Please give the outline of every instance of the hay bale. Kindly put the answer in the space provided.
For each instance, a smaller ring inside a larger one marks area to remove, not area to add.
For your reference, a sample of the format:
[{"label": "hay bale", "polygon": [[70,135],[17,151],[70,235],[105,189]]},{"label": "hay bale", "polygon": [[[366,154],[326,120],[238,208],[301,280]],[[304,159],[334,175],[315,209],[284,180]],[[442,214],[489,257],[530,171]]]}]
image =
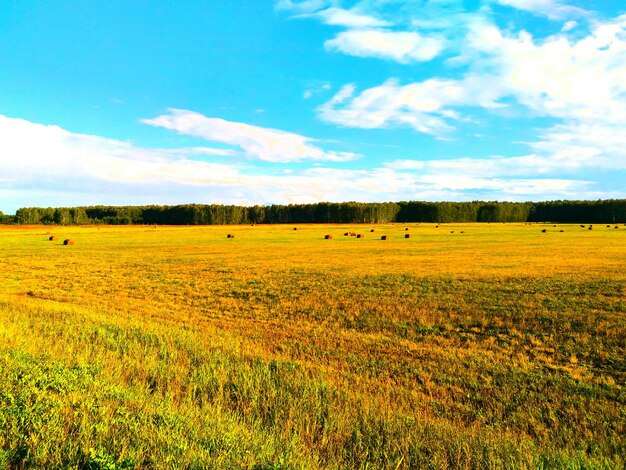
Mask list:
[{"label": "hay bale", "polygon": [[562,233],[566,232],[563,230],[558,231],[561,233]]},{"label": "hay bale", "polygon": [[542,233],[546,233],[548,231],[546,229],[542,229]]},{"label": "hay bale", "polygon": [[328,240],[331,239],[332,239],[332,235],[328,234],[326,235],[325,235],[324,239]]},{"label": "hay bale", "polygon": [[463,234],[466,232],[462,231],[459,233]]},{"label": "hay bale", "polygon": [[349,232],[345,232],[344,235],[345,236],[349,236]]},{"label": "hay bale", "polygon": [[381,235],[381,240],[388,240],[388,236],[387,235],[383,235],[382,237]]},{"label": "hay bale", "polygon": [[558,227],[556,226],[558,225],[553,225],[554,228]]},{"label": "hay bale", "polygon": [[584,227],[586,226],[581,224],[580,227],[582,228],[586,228]]},{"label": "hay bale", "polygon": [[594,227],[590,226],[589,225],[588,230],[592,230],[593,228]]},{"label": "hay bale", "polygon": [[371,228],[370,232],[374,232],[376,230],[372,229]]},{"label": "hay bale", "polygon": [[48,240],[51,241],[53,241],[57,238],[54,236],[50,236]]},{"label": "hay bale", "polygon": [[409,234],[405,234],[404,237],[406,239],[410,238],[411,235]]},{"label": "hay bale", "polygon": [[610,228],[610,225],[606,225],[606,228]]},{"label": "hay bale", "polygon": [[406,229],[405,227],[405,231],[409,231],[409,230],[408,226]]},{"label": "hay bale", "polygon": [[616,229],[620,229],[619,228],[617,225],[613,227]]},{"label": "hay bale", "polygon": [[456,233],[454,231],[450,231],[451,235],[452,234]]},{"label": "hay bale", "polygon": [[65,239],[63,243],[65,245],[74,245],[74,241],[70,239]]},{"label": "hay bale", "polygon": [[437,224],[435,228],[439,228],[439,224],[438,226]]},{"label": "hay bale", "polygon": [[364,238],[364,234],[357,234],[356,238]]},{"label": "hay bale", "polygon": [[350,236],[354,236],[352,237],[356,236],[356,233],[355,232],[350,232]]},{"label": "hay bale", "polygon": [[227,234],[227,238],[232,239],[230,238],[235,238],[234,234],[229,234],[231,233]]},{"label": "hay bale", "polygon": [[294,232],[295,231],[299,229],[296,227],[293,228]]}]

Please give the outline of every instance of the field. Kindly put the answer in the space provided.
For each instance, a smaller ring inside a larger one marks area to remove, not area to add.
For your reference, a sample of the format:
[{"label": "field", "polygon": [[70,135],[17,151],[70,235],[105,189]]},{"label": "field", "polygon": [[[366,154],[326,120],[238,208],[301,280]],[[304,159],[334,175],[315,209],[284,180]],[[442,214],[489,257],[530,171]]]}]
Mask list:
[{"label": "field", "polygon": [[[100,227],[0,226],[0,468],[247,468],[251,469],[380,468],[623,468],[626,464],[626,226],[583,228],[578,225],[530,225],[522,224],[403,224],[371,226],[290,226]],[[349,231],[366,234],[363,240],[343,234]],[[74,246],[63,246],[64,237],[74,239]]]}]

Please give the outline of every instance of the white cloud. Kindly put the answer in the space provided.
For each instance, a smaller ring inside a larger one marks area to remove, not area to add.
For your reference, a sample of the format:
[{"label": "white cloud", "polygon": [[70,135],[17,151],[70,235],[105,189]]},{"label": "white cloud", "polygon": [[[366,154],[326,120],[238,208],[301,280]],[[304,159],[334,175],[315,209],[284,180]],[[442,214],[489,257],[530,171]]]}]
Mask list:
[{"label": "white cloud", "polygon": [[551,156],[551,161],[558,166],[559,171],[563,171],[583,169],[610,170],[626,170],[626,125],[620,123],[614,124],[585,122],[556,125],[544,132],[540,140],[531,144],[535,152]]},{"label": "white cloud", "polygon": [[[591,12],[567,4],[566,0],[486,0],[476,11],[467,11],[458,0],[419,3],[363,1],[356,2],[352,9],[370,18],[383,18],[391,24],[386,27],[342,24],[346,29],[325,42],[325,49],[360,57],[373,57],[407,64],[430,60],[445,54],[453,73],[428,77],[412,83],[390,78],[379,85],[359,90],[356,84],[346,84],[329,100],[317,108],[318,115],[324,121],[342,126],[369,129],[405,126],[441,139],[451,136],[460,122],[481,125],[480,112],[508,119],[521,116],[550,118],[556,122],[528,142],[529,155],[509,157],[465,158],[435,161],[397,161],[384,166],[394,172],[417,174],[412,183],[430,185],[442,191],[489,191],[531,195],[552,194],[570,195],[597,194],[581,174],[591,171],[626,171],[626,79],[626,15],[609,20],[601,20]],[[561,22],[561,32],[546,36],[536,36],[510,21],[505,28],[496,26],[495,16],[502,10],[494,7],[495,3]],[[313,15],[322,19],[325,9]],[[428,49],[426,40],[433,40]],[[489,133],[481,127],[480,134]]]},{"label": "white cloud", "polygon": [[342,26],[349,28],[371,28],[389,26],[389,22],[361,12],[357,9],[348,10],[340,8],[332,7],[316,13],[314,16],[320,19],[327,25]]},{"label": "white cloud", "polygon": [[507,195],[507,199],[515,199],[511,196],[522,195],[527,198],[542,197],[550,193],[568,194],[572,195],[590,185],[589,182],[575,180],[555,179],[543,179],[537,178],[527,179],[471,177],[461,175],[439,174],[421,176],[417,178],[419,182],[431,184],[436,190],[464,191],[463,192],[475,190],[489,191]]},{"label": "white cloud", "polygon": [[230,155],[229,151],[200,147],[169,149],[153,149],[134,146],[126,142],[89,135],[72,133],[57,126],[47,126],[0,115],[0,165],[3,169],[3,173],[9,181],[16,184],[31,179],[41,179],[55,181],[71,181],[74,177],[90,179],[111,180],[128,183],[137,183],[159,180],[183,181],[187,183],[213,182],[218,183],[230,180],[237,174],[230,166],[190,160],[186,157],[197,155]]},{"label": "white cloud", "polygon": [[467,38],[463,61],[469,64],[469,69],[461,79],[433,78],[400,86],[397,80],[389,80],[381,85],[364,90],[356,95],[354,85],[346,86],[332,99],[317,109],[323,120],[350,127],[377,128],[406,124],[420,132],[442,136],[449,131],[456,120],[461,119],[466,108],[477,107],[490,112],[507,107],[535,115],[562,119],[567,121],[612,123],[623,126],[626,121],[626,50],[626,15],[612,21],[594,24],[591,34],[576,41],[559,34],[538,41],[525,31],[515,34],[506,34],[493,24],[485,23],[475,24]]},{"label": "white cloud", "polygon": [[536,15],[543,16],[553,20],[559,20],[572,17],[585,16],[588,12],[580,8],[568,5],[556,0],[495,0],[498,4],[526,11]]},{"label": "white cloud", "polygon": [[[352,182],[330,177],[330,173],[324,176],[303,174],[275,175],[270,171],[251,168],[235,163],[210,163],[186,158],[193,155],[213,153],[213,149],[202,148],[154,149],[135,146],[126,142],[90,135],[73,133],[54,125],[44,125],[0,115],[0,166],[3,170],[0,185],[4,210],[31,205],[50,205],[172,203],[196,202],[249,203],[287,202],[299,200],[315,201],[346,198],[354,187]],[[373,188],[369,197],[375,199],[375,192],[382,188]],[[361,199],[369,196],[360,194]]]},{"label": "white cloud", "polygon": [[[427,199],[470,200],[481,196],[486,199],[528,199],[534,197],[565,197],[576,192],[577,197],[591,193],[594,187],[576,178],[569,179],[516,177],[509,169],[514,165],[501,164],[500,173],[480,174],[465,171],[472,166],[461,161],[397,162],[378,168],[355,170],[320,167],[301,170],[291,169],[252,168],[231,162],[218,164],[187,159],[190,155],[212,150],[201,148],[175,149],[151,149],[97,136],[73,133],[59,127],[37,124],[0,115],[0,166],[3,172],[0,182],[0,198],[5,212],[31,205],[43,206],[109,204],[170,204],[196,202],[214,202],[239,204],[312,202],[353,200],[364,201]],[[561,135],[578,130],[561,129]],[[617,147],[621,141],[616,136],[614,143]]]},{"label": "white cloud", "polygon": [[579,25],[577,21],[572,21],[574,20],[570,21],[569,21],[564,24],[561,30],[562,32],[566,32],[570,31],[574,29]]},{"label": "white cloud", "polygon": [[422,133],[437,135],[443,135],[452,128],[447,121],[460,119],[460,115],[450,107],[455,106],[482,106],[486,108],[496,108],[500,106],[497,102],[499,95],[496,88],[488,86],[480,77],[468,76],[464,82],[455,80],[433,79],[401,86],[396,79],[391,79],[379,86],[368,89],[354,97],[355,89],[353,85],[346,85],[328,102],[318,108],[320,116],[323,120],[350,127],[371,128],[382,128],[395,125],[407,125]]},{"label": "white cloud", "polygon": [[424,36],[416,32],[397,32],[369,29],[367,30],[350,30],[339,33],[334,39],[326,41],[324,45],[327,50],[338,51],[350,55],[360,57],[371,57],[392,60],[402,63],[430,61],[442,52],[445,42],[439,38]]},{"label": "white cloud", "polygon": [[458,27],[458,21],[462,16],[464,21],[473,15],[460,15],[439,1],[429,2],[419,9],[419,16],[409,15],[408,11],[416,8],[408,2],[402,2],[382,0],[375,1],[365,0],[359,1],[349,9],[339,7],[340,2],[315,3],[315,7],[302,8],[304,4],[296,4],[289,0],[280,0],[277,4],[281,9],[295,12],[294,18],[314,18],[325,24],[345,28],[332,39],[325,41],[324,46],[329,50],[359,57],[369,57],[406,63],[429,61],[441,54],[448,41],[440,34],[424,34],[420,29],[438,29],[434,19],[425,17],[424,12],[443,11],[454,16],[453,24]]},{"label": "white cloud", "polygon": [[468,46],[478,53],[485,55],[480,62],[484,77],[498,82],[502,96],[513,96],[524,106],[541,115],[569,119],[596,119],[620,121],[626,117],[626,69],[623,65],[626,61],[626,15],[610,22],[594,24],[591,34],[576,41],[571,41],[565,36],[559,34],[540,41],[536,40],[526,31],[514,36],[506,36],[496,27],[492,25],[473,30],[468,39]]},{"label": "white cloud", "polygon": [[180,134],[192,136],[205,140],[240,147],[247,157],[269,162],[295,162],[304,160],[329,161],[348,161],[356,159],[358,155],[348,152],[326,151],[317,146],[312,144],[315,140],[304,136],[276,129],[267,128],[216,118],[210,118],[198,113],[186,110],[170,109],[168,113],[152,119],[141,119],[142,123],[175,131]]}]

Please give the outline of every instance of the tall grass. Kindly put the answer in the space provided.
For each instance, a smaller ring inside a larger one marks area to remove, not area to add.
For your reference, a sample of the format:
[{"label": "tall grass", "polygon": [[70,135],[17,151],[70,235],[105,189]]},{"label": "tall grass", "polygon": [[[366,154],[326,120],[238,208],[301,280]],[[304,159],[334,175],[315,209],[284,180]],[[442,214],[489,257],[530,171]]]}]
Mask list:
[{"label": "tall grass", "polygon": [[[0,229],[1,282],[4,286],[0,302],[0,468],[622,468],[626,463],[626,331],[625,276],[626,230],[590,233],[567,228],[566,237],[545,239],[533,225],[457,226],[469,236],[455,238],[430,226],[412,226],[412,239],[400,239],[401,225],[376,227],[392,235],[390,243],[341,237],[346,227],[239,227],[235,240],[226,240],[221,228],[57,228],[78,241],[72,248],[45,241],[46,227]],[[321,238],[328,230],[339,233],[330,244]],[[550,261],[532,265],[544,255]],[[470,268],[461,263],[480,260]]]}]

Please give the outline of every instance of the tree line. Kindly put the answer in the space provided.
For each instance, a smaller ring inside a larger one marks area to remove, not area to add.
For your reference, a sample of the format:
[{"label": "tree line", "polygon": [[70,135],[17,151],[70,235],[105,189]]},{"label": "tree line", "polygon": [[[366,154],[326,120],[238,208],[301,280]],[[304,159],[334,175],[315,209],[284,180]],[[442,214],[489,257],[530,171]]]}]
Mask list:
[{"label": "tree line", "polygon": [[190,204],[167,206],[99,206],[46,208],[32,207],[18,209],[14,217],[0,213],[0,223],[76,225],[89,224],[106,224],[121,225],[140,224],[185,225],[310,223],[368,223],[413,222],[447,223],[454,222],[544,222],[577,223],[626,223],[626,199],[618,200],[522,202],[475,201],[469,202],[434,202],[412,201],[373,203],[350,202],[253,206]]}]

